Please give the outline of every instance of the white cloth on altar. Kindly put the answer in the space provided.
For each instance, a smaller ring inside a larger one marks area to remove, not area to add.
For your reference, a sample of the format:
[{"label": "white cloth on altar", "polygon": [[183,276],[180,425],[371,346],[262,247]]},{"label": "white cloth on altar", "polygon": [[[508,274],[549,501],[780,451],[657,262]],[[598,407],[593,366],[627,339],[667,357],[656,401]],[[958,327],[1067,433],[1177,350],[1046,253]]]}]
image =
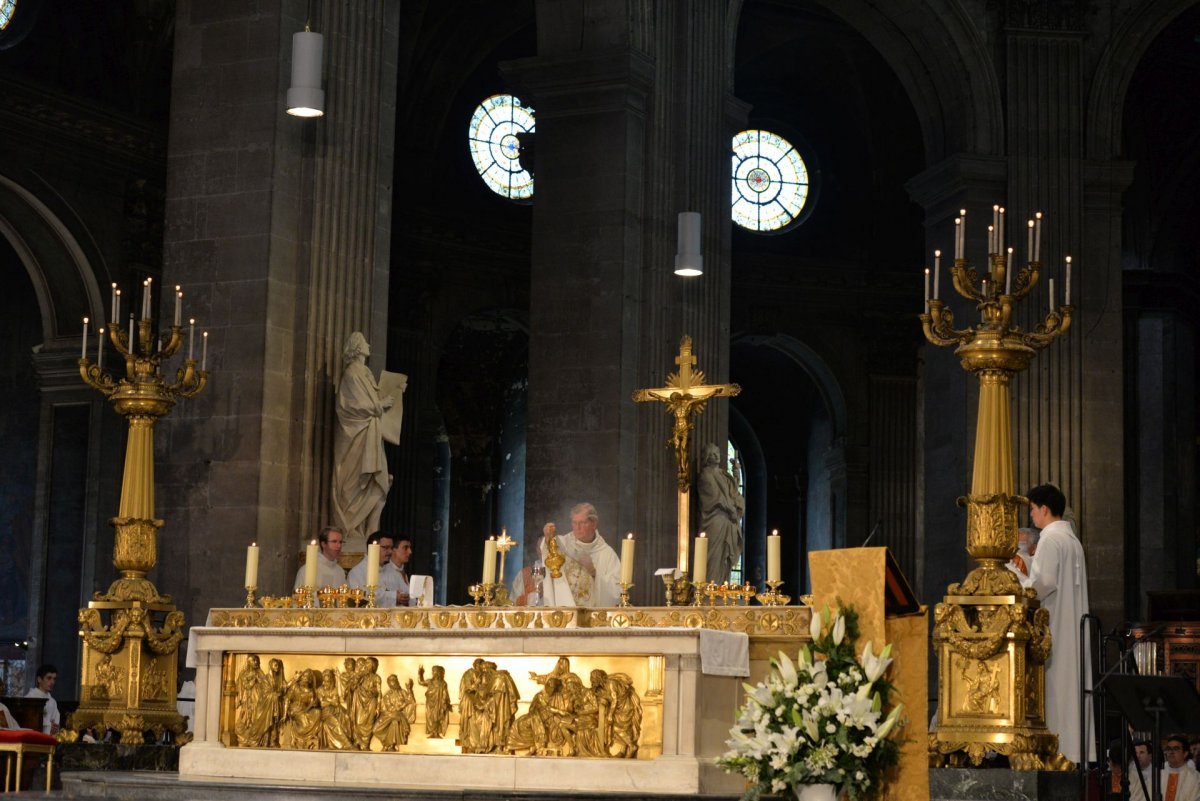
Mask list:
[{"label": "white cloth on altar", "polygon": [[[1080,669],[1080,618],[1089,611],[1086,564],[1082,547],[1069,522],[1056,519],[1042,530],[1037,550],[1029,567],[1029,577],[1022,577],[1022,585],[1036,589],[1039,600],[1049,613],[1052,648],[1046,665],[1045,686],[1045,720],[1048,729],[1059,737],[1059,751],[1073,762],[1080,763],[1080,685],[1085,676],[1089,690],[1092,685],[1090,647],[1084,650],[1086,669]],[[1089,727],[1086,739],[1089,762],[1095,759],[1094,721],[1089,718]]]},{"label": "white cloth on altar", "polygon": [[[327,586],[338,587],[346,583],[346,572],[336,561],[327,559],[322,553],[318,553],[317,562],[317,581],[316,590]],[[304,587],[305,565],[300,565],[295,578],[294,588]]]},{"label": "white cloth on altar", "polygon": [[432,576],[417,574],[413,574],[409,579],[410,606],[432,607],[434,602],[434,584]]},{"label": "white cloth on altar", "polygon": [[749,638],[747,633],[700,629],[701,672],[710,675],[749,677]]},{"label": "white cloth on altar", "polygon": [[[571,605],[586,607],[611,607],[616,605],[620,599],[619,584],[621,572],[620,560],[615,551],[604,539],[598,531],[590,543],[582,543],[572,534],[556,535],[559,552],[568,559],[562,571],[572,597]],[[583,555],[589,558],[595,570],[594,576],[581,566],[580,559]],[[567,606],[560,600],[551,601],[551,593],[547,592],[546,606]],[[539,546],[543,563],[548,555],[544,536]],[[549,584],[558,592],[557,581],[548,580],[543,584]]]}]

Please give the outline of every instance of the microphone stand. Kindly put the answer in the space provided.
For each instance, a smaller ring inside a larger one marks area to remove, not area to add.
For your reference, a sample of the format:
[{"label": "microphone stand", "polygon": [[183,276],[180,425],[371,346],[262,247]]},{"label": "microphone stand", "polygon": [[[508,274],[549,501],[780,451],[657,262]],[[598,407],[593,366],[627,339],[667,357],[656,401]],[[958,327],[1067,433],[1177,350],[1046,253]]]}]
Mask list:
[{"label": "microphone stand", "polygon": [[[1110,677],[1119,671],[1133,652],[1133,647],[1161,633],[1163,626],[1159,625],[1142,634],[1126,645],[1122,642],[1119,656],[1115,664],[1104,672],[1089,692],[1086,688],[1086,677],[1080,689],[1081,703],[1081,753],[1086,757],[1086,730],[1087,710],[1082,700],[1089,694],[1095,695]],[[1161,774],[1157,767],[1158,760],[1155,750],[1161,740],[1161,728],[1160,715],[1167,710],[1162,699],[1156,699],[1154,706],[1146,705],[1146,711],[1152,713],[1154,718],[1153,740],[1149,746],[1151,757],[1151,794],[1147,792],[1144,776],[1135,756],[1133,761],[1144,798],[1161,801]],[[1089,613],[1082,616],[1080,622],[1080,659],[1083,666],[1085,628],[1091,620],[1098,627],[1099,619]],[[1122,783],[1123,798],[1129,798],[1129,780],[1126,776]],[[1125,743],[1129,738],[1127,716],[1121,714],[1125,724],[1122,738]],[[1080,783],[1085,792],[1079,797],[1086,798],[1086,777]],[[1123,764],[1123,771],[1127,772],[1128,766]],[[1134,673],[1138,672],[1135,664]]]}]

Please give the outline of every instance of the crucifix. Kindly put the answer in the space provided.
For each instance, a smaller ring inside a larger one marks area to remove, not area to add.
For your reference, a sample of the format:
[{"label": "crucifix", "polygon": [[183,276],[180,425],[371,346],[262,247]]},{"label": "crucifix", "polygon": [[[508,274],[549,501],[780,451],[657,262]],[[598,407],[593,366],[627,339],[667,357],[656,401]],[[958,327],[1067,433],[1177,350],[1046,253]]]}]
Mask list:
[{"label": "crucifix", "polygon": [[695,427],[695,417],[703,411],[708,400],[717,397],[733,397],[742,391],[738,384],[706,384],[703,371],[693,369],[697,359],[692,352],[692,339],[686,335],[681,339],[680,352],[674,361],[679,370],[669,374],[664,387],[635,390],[632,397],[635,402],[655,401],[665,404],[674,417],[674,425],[668,445],[674,450],[677,470],[678,512],[677,547],[678,569],[686,573],[688,569],[690,478],[690,435]]}]

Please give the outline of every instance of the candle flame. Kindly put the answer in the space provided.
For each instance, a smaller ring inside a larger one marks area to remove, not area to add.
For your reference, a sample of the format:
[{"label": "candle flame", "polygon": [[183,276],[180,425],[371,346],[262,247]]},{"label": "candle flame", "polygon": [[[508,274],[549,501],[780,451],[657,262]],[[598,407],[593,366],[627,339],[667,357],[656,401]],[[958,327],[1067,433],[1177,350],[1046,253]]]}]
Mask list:
[{"label": "candle flame", "polygon": [[698,534],[699,538],[707,538],[706,532],[701,532]]},{"label": "candle flame", "polygon": [[934,253],[935,257],[936,257],[940,258],[941,254],[941,251],[935,249]]},{"label": "candle flame", "polygon": [[773,529],[772,532],[771,536],[779,536],[779,534],[778,529]]},{"label": "candle flame", "polygon": [[1027,224],[1029,228],[1033,228],[1035,225],[1035,223],[1033,219],[1028,219]]},{"label": "candle flame", "polygon": [[632,540],[634,539],[634,535],[632,531],[631,531],[627,533],[627,535],[626,539]]},{"label": "candle flame", "polygon": [[1065,258],[1067,264],[1071,263],[1072,259],[1073,258],[1069,255],[1068,254]]}]

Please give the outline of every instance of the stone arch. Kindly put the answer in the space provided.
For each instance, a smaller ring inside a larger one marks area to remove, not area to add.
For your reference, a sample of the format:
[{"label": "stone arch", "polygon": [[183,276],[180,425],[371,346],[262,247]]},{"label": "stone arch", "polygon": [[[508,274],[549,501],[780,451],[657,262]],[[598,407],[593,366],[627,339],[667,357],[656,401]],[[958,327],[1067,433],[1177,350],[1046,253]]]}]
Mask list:
[{"label": "stone arch", "polygon": [[817,351],[802,341],[788,334],[778,334],[770,336],[754,335],[735,335],[732,342],[769,347],[785,355],[793,361],[809,375],[823,400],[833,422],[833,433],[836,440],[844,440],[847,428],[847,404],[840,382],[828,364]]},{"label": "stone arch", "polygon": [[[821,5],[863,36],[879,53],[895,73],[904,88],[920,120],[927,164],[933,164],[959,151],[983,155],[1002,155],[1004,124],[1001,89],[990,52],[982,34],[960,2],[948,0],[918,4],[873,3],[866,0],[816,0]],[[735,4],[731,16],[731,42],[735,40],[738,17],[744,6],[744,0]]]},{"label": "stone arch", "polygon": [[64,220],[69,210],[54,210],[27,186],[38,183],[36,176],[20,176],[20,180],[11,173],[0,173],[0,233],[12,246],[34,285],[42,318],[42,335],[45,342],[74,335],[79,331],[82,317],[88,316],[95,320],[105,320],[106,312],[92,262],[81,243]]},{"label": "stone arch", "polygon": [[1097,66],[1088,102],[1085,122],[1087,153],[1091,159],[1110,159],[1120,155],[1126,94],[1131,80],[1144,55],[1159,34],[1181,14],[1196,5],[1196,0],[1150,0],[1139,5],[1135,4],[1121,23],[1113,32]]}]

